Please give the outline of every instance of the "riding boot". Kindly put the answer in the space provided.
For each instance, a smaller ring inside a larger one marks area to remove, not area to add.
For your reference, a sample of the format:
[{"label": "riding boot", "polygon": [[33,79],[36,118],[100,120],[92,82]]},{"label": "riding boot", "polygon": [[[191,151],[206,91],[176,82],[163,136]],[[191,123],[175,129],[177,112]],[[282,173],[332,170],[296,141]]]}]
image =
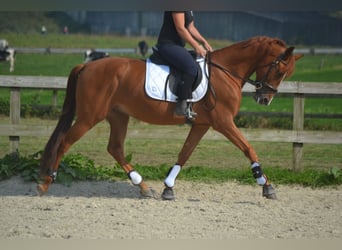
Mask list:
[{"label": "riding boot", "polygon": [[192,93],[192,84],[193,84],[196,77],[189,75],[186,74],[182,76],[184,81],[180,84],[178,85],[177,94],[178,98],[175,110],[175,114],[177,115],[184,116],[191,120],[198,114],[192,110],[192,106],[185,100],[190,99],[191,99]]},{"label": "riding boot", "polygon": [[191,120],[195,118],[196,115],[197,117],[197,113],[192,110],[191,104],[187,103],[187,101],[185,100],[178,100],[176,106],[175,110],[175,114],[180,116],[184,116]]},{"label": "riding boot", "polygon": [[178,99],[177,102],[175,110],[175,114],[178,115],[182,116],[185,115],[186,115],[187,103],[187,101],[186,100],[182,100]]}]

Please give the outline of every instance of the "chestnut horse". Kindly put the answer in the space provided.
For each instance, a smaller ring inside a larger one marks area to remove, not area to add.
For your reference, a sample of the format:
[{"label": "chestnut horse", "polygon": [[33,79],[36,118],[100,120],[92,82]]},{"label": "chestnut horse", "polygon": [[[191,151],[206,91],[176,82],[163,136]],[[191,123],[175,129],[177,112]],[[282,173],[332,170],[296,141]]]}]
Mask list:
[{"label": "chestnut horse", "polygon": [[[142,196],[153,197],[153,193],[143,180],[141,176],[125,158],[124,143],[130,116],[147,123],[163,125],[172,125],[183,124],[187,122],[185,117],[174,115],[175,103],[151,99],[145,94],[144,87],[146,65],[143,60],[120,57],[111,57],[84,64],[78,65],[72,69],[68,79],[66,94],[61,115],[57,125],[46,146],[41,161],[41,173],[42,181],[38,186],[39,195],[44,194],[56,177],[58,168],[62,157],[75,142],[94,126],[105,119],[109,122],[111,131],[107,150],[120,165],[127,174],[133,184],[139,186]],[[283,79],[294,71],[295,63],[302,55],[293,55],[294,47],[287,47],[283,40],[261,36],[252,38],[212,52],[207,55],[206,61],[208,65],[210,87],[205,97],[201,100],[193,104],[193,109],[198,115],[192,123],[191,128],[182,149],[179,153],[177,163],[171,168],[164,181],[165,187],[162,195],[163,199],[174,199],[173,189],[177,175],[186,162],[201,139],[210,127],[221,133],[243,152],[251,163],[252,173],[258,184],[262,186],[262,196],[275,200],[276,196],[274,189],[267,178],[263,173],[256,152],[236,126],[233,120],[239,110],[242,97],[242,88],[246,82],[255,85],[256,89],[254,98],[258,104],[268,105],[275,94],[279,85]],[[256,72],[256,80],[251,80],[250,76]]]}]

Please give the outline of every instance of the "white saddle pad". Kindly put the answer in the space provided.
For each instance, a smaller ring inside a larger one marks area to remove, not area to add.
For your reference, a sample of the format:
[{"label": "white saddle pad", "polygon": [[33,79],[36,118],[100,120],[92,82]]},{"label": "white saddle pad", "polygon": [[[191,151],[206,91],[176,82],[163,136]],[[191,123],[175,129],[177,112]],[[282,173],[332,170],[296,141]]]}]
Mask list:
[{"label": "white saddle pad", "polygon": [[[169,82],[167,82],[167,86],[165,87],[166,81],[170,72],[170,69],[168,65],[158,65],[151,62],[150,59],[147,59],[146,64],[146,71],[145,90],[148,96],[154,99],[173,102],[177,102],[177,96],[172,93],[169,86]],[[190,102],[196,102],[202,99],[206,93],[208,88],[207,69],[207,65],[205,64],[205,60],[201,58],[196,60],[199,62],[202,73],[202,79],[199,85],[192,94],[193,98],[188,100]]]}]

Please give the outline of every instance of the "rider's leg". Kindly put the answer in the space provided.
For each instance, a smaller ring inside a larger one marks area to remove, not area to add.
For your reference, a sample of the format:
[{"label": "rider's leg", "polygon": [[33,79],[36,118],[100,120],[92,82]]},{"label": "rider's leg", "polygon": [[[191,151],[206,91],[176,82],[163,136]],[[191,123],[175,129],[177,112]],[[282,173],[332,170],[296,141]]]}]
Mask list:
[{"label": "rider's leg", "polygon": [[189,116],[189,118],[193,118],[192,117],[197,115],[196,113],[191,110],[189,105],[187,103],[187,99],[191,99],[192,97],[192,87],[196,79],[197,75],[195,76],[188,74],[184,74],[182,78],[182,83],[178,86],[176,95],[177,93],[178,98],[175,111],[176,114],[179,115]]},{"label": "rider's leg", "polygon": [[157,46],[159,52],[166,61],[172,66],[183,72],[183,78],[182,76],[183,84],[179,84],[177,91],[178,101],[176,107],[175,113],[178,115],[182,115],[187,116],[196,115],[195,112],[191,114],[186,100],[192,98],[192,87],[196,79],[197,75],[198,68],[196,63],[192,56],[187,49],[181,46],[173,44],[163,44]]}]

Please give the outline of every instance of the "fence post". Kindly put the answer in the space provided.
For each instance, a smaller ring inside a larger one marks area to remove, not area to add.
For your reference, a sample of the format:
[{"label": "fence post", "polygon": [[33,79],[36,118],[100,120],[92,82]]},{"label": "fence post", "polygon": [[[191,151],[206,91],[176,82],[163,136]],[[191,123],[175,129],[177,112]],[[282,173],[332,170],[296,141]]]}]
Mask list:
[{"label": "fence post", "polygon": [[[10,116],[11,124],[16,125],[20,123],[20,109],[21,105],[20,100],[20,88],[12,87],[10,93]],[[10,144],[10,152],[12,153],[17,151],[18,149],[19,151],[19,145],[20,137],[18,136],[9,136]]]},{"label": "fence post", "polygon": [[52,101],[52,105],[53,109],[56,109],[57,105],[57,102],[58,92],[55,88],[53,91]]},{"label": "fence post", "polygon": [[[304,94],[298,94],[298,93],[294,95],[293,112],[293,128],[297,133],[297,139],[298,137],[298,133],[299,131],[303,131],[304,127],[304,103],[305,99]],[[297,171],[301,171],[301,162],[303,154],[303,143],[299,142],[293,142],[293,170]]]}]

